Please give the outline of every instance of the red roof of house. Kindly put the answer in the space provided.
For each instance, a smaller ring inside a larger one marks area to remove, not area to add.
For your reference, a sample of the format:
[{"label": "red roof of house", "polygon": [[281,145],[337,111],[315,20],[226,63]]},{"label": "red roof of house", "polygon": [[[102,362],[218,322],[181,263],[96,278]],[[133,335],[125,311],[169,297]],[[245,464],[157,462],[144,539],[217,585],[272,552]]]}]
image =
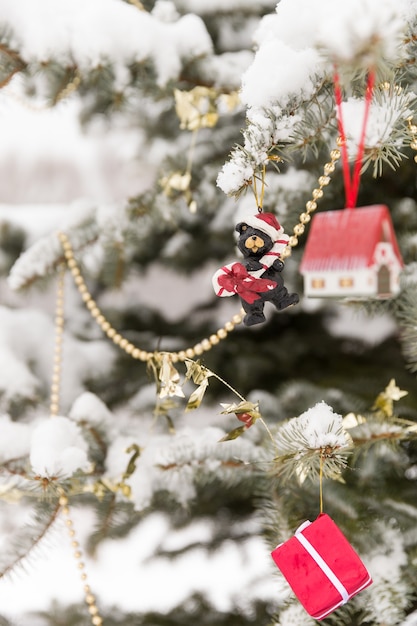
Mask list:
[{"label": "red roof of house", "polygon": [[343,270],[357,269],[370,266],[373,260],[373,254],[377,243],[384,241],[391,242],[395,254],[402,265],[402,260],[391,219],[389,209],[384,205],[369,206],[318,213],[313,218],[300,268],[301,274],[310,271]]}]

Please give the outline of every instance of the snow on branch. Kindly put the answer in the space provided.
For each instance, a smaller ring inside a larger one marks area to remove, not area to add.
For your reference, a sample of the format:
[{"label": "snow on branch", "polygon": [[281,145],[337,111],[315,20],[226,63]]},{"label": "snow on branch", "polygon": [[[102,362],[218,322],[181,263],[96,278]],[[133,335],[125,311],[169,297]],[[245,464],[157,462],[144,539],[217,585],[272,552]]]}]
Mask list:
[{"label": "snow on branch", "polygon": [[257,472],[258,464],[266,461],[265,452],[248,439],[240,438],[236,440],[219,443],[225,431],[214,427],[199,429],[184,428],[173,434],[157,434],[147,441],[143,441],[143,431],[137,434],[138,440],[133,436],[121,436],[111,444],[106,461],[107,470],[106,479],[116,485],[126,467],[128,458],[126,451],[134,444],[138,443],[140,454],[135,463],[135,470],[126,480],[135,509],[140,510],[148,506],[157,492],[168,491],[179,503],[184,505],[195,497],[199,479],[206,483],[210,476],[220,476],[225,483],[234,484],[244,479],[244,477]]},{"label": "snow on branch", "polygon": [[[38,240],[20,256],[12,267],[8,277],[8,283],[11,289],[18,290],[29,286],[39,279],[48,277],[54,273],[58,264],[64,261],[62,246],[55,232]],[[71,219],[63,228],[71,233],[71,237],[75,249],[82,247],[98,238],[98,233],[96,216],[97,210],[89,205],[83,206],[79,205]]]},{"label": "snow on branch", "polygon": [[373,583],[366,595],[358,595],[356,599],[357,604],[364,612],[366,621],[372,623],[382,623],[388,626],[402,624],[406,613],[406,609],[410,606],[414,595],[414,587],[411,576],[408,580],[402,573],[409,567],[404,539],[403,535],[395,525],[378,521],[373,526],[374,549],[370,550],[366,560],[367,566],[373,574]]},{"label": "snow on branch", "polygon": [[336,478],[346,466],[351,443],[351,439],[343,427],[342,416],[334,413],[332,408],[322,401],[306,411],[298,417],[291,419],[278,430],[275,439],[278,453],[275,470],[276,474],[288,479],[295,474],[302,483],[306,478],[315,479],[322,471],[324,476]]},{"label": "snow on branch", "polygon": [[88,446],[82,435],[81,429],[77,424],[66,417],[57,416],[53,418],[47,418],[39,422],[35,427],[32,434],[30,453],[30,461],[32,469],[38,476],[50,479],[62,479],[70,477],[76,470],[88,471],[90,467],[87,454]]},{"label": "snow on branch", "polygon": [[0,579],[12,573],[16,573],[18,567],[25,567],[36,555],[41,545],[43,545],[47,538],[52,536],[57,526],[57,519],[60,506],[58,503],[50,503],[43,499],[38,506],[31,519],[27,520],[20,529],[14,529],[13,539],[3,545],[0,555]]},{"label": "snow on branch", "polygon": [[[389,164],[395,170],[404,156],[401,150],[402,146],[407,147],[403,137],[407,135],[407,121],[412,115],[415,106],[416,94],[401,87],[385,83],[375,90],[366,130],[364,155],[362,172],[371,164],[374,176],[381,175],[383,163]],[[360,140],[361,129],[364,107],[364,100],[356,97],[350,97],[343,105],[344,119],[348,152],[351,158],[355,158]]]},{"label": "snow on branch", "polygon": [[242,100],[249,106],[268,106],[275,103],[284,108],[294,97],[298,100],[309,98],[318,80],[325,78],[327,73],[332,75],[335,62],[343,70],[348,69],[350,73],[387,63],[394,66],[405,53],[401,45],[408,28],[407,18],[412,15],[409,3],[404,0],[354,0],[342,6],[330,0],[315,2],[308,0],[281,0],[274,15],[265,16],[255,36],[255,41],[259,48],[253,63],[243,78]]},{"label": "snow on branch", "polygon": [[35,4],[30,0],[20,0],[16,3],[9,0],[0,0],[1,25],[3,32],[8,33],[6,42],[10,49],[19,51],[23,63],[44,65],[53,60],[66,67],[77,66],[81,72],[88,72],[104,64],[111,64],[117,80],[123,82],[129,65],[150,61],[156,72],[158,85],[163,86],[170,80],[178,77],[184,63],[210,53],[212,49],[212,42],[203,22],[197,15],[189,14],[184,16],[160,11],[155,15],[148,13],[120,0],[77,0],[70,2],[63,0],[38,0]]},{"label": "snow on branch", "polygon": [[[96,207],[87,202],[79,201],[69,207],[69,217],[63,220],[61,228],[68,236],[74,250],[81,251],[88,246],[88,254],[84,253],[84,261],[92,272],[97,271],[97,267],[101,267],[104,248],[117,247],[124,242],[129,230],[129,207],[105,206]],[[8,279],[9,286],[14,290],[19,290],[27,287],[39,279],[46,278],[54,274],[58,265],[64,261],[62,246],[55,231],[37,241],[24,252],[20,256],[12,267]]]},{"label": "snow on branch", "polygon": [[[9,309],[0,305],[0,370],[2,374],[0,380],[0,411],[9,411],[17,404],[34,404],[42,398],[50,382],[53,363],[53,348],[54,330],[53,323],[48,315],[34,309],[21,310]],[[85,381],[100,378],[114,363],[114,351],[108,342],[101,340],[85,342],[73,337],[68,332],[65,336],[66,366],[61,399],[64,408],[68,406],[74,397],[85,390]],[[0,441],[0,461],[8,453],[4,446],[8,444],[5,434]]]},{"label": "snow on branch", "polygon": [[[243,146],[237,146],[219,174],[217,184],[226,194],[237,195],[245,189],[264,166],[271,162],[273,155],[285,160],[288,151],[308,145],[314,148],[317,142],[327,142],[337,136],[336,113],[333,95],[333,80],[335,64],[341,76],[347,94],[356,95],[354,106],[361,106],[365,89],[363,78],[371,67],[376,69],[378,95],[376,106],[371,108],[366,144],[367,164],[374,162],[374,175],[379,175],[384,162],[395,168],[402,158],[401,147],[410,143],[404,121],[413,114],[415,95],[395,87],[396,73],[405,65],[409,51],[405,42],[409,36],[415,1],[401,0],[354,0],[343,6],[330,0],[282,0],[277,5],[276,12],[263,18],[255,35],[256,53],[252,63],[242,77],[241,100],[247,108],[247,124],[243,134],[244,140]],[[347,134],[357,147],[356,116],[348,111],[345,121]],[[317,107],[323,113],[315,120],[309,113]]]}]

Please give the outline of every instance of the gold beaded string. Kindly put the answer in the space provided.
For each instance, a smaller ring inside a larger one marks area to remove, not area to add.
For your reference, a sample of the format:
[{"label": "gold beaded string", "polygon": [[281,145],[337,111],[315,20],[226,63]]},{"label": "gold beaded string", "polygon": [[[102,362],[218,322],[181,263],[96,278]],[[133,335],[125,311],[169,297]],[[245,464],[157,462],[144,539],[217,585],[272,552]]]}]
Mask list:
[{"label": "gold beaded string", "polygon": [[[81,81],[81,76],[78,69],[76,67],[74,76],[56,95],[51,103],[39,104],[35,104],[21,96],[19,93],[15,92],[8,88],[5,92],[6,95],[14,100],[26,109],[35,112],[43,112],[49,110],[54,106],[58,105],[62,101],[66,99],[79,88]],[[21,71],[19,69],[15,71]]]},{"label": "gold beaded string", "polygon": [[59,269],[57,285],[55,312],[55,331],[54,344],[53,367],[50,395],[50,416],[53,417],[58,415],[60,403],[61,371],[62,365],[62,345],[64,325],[64,287],[66,268],[63,263]]},{"label": "gold beaded string", "polygon": [[[58,231],[58,237],[62,246],[66,262],[80,295],[91,315],[101,329],[113,342],[117,346],[134,358],[144,362],[148,362],[161,354],[168,354],[167,352],[151,352],[138,348],[119,333],[104,316],[89,291],[79,268],[70,242],[66,234]],[[288,258],[291,254],[292,250],[298,243],[298,237],[304,233],[305,226],[311,219],[311,213],[317,209],[317,201],[323,197],[323,188],[330,183],[330,175],[334,172],[336,163],[341,154],[339,149],[333,149],[330,154],[331,160],[324,165],[324,174],[318,178],[319,186],[312,191],[313,199],[308,201],[305,206],[305,211],[299,216],[299,222],[293,229],[293,233],[281,255],[282,260]],[[242,308],[240,313],[236,315],[215,333],[204,339],[190,348],[176,352],[169,352],[172,362],[184,361],[199,356],[216,345],[228,335],[243,319],[244,312]]]},{"label": "gold beaded string", "polygon": [[55,98],[54,105],[61,101],[67,98],[74,92],[78,89],[81,83],[81,77],[78,69],[76,68],[74,78],[67,83],[58,93]]},{"label": "gold beaded string", "polygon": [[[50,397],[50,415],[52,419],[57,416],[60,410],[60,396],[62,373],[62,354],[64,323],[64,291],[66,267],[63,263],[59,269],[56,297],[55,314],[55,328],[53,368]],[[85,571],[85,565],[83,561],[83,556],[80,545],[75,536],[74,524],[70,516],[69,501],[62,487],[58,488],[60,493],[59,502],[62,512],[65,517],[65,522],[71,541],[71,545],[74,550],[74,557],[77,561],[77,566],[81,573],[81,579],[84,584],[84,593],[93,626],[100,626],[104,623],[101,617],[94,597],[87,582],[87,575]]]},{"label": "gold beaded string", "polygon": [[70,516],[69,503],[68,498],[63,492],[59,499],[59,503],[62,507],[62,511],[66,518],[65,522],[71,541],[71,545],[74,550],[74,558],[78,561],[77,566],[81,573],[81,580],[83,581],[85,598],[86,604],[87,604],[93,626],[100,626],[103,624],[103,620],[99,613],[95,597],[91,592],[91,589],[87,581],[87,575],[85,571],[85,564],[83,561],[83,556],[79,542],[77,541],[73,522]]},{"label": "gold beaded string", "polygon": [[[58,237],[62,245],[66,261],[73,278],[76,286],[85,304],[91,315],[104,333],[119,347],[134,358],[146,362],[154,358],[156,353],[140,349],[130,342],[114,329],[105,317],[104,317],[97,304],[89,292],[74,256],[71,244],[68,239],[65,233],[59,232]],[[191,348],[177,352],[169,352],[172,362],[183,361],[194,358],[209,350],[216,345],[228,335],[242,320],[243,314],[241,313],[236,315],[214,334],[198,343]]]},{"label": "gold beaded string", "polygon": [[[410,143],[410,147],[414,150],[417,150],[417,127],[413,122],[413,118],[412,116],[407,119],[408,127],[408,129],[412,137],[412,139]],[[417,155],[414,156],[414,160],[417,164]]]},{"label": "gold beaded string", "polygon": [[137,8],[141,11],[146,11],[145,7],[144,6],[140,0],[128,0],[130,4],[131,4]]}]

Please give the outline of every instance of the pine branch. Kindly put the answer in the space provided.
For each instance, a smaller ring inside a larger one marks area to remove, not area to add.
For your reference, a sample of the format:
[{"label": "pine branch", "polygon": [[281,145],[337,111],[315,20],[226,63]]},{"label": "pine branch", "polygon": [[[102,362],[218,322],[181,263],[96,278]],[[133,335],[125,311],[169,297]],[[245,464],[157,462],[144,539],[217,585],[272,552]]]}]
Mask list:
[{"label": "pine branch", "polygon": [[[162,92],[170,81],[178,81],[182,68],[194,60],[212,54],[212,43],[203,21],[196,15],[178,16],[178,20],[162,24],[152,13],[138,10],[121,2],[117,13],[111,3],[103,3],[100,18],[103,24],[111,25],[115,33],[126,31],[125,45],[119,48],[116,65],[124,68],[125,76],[121,87],[118,73],[114,68],[114,50],[109,38],[97,39],[93,36],[96,27],[94,14],[86,16],[83,22],[84,37],[91,45],[92,49],[83,47],[79,42],[75,50],[72,34],[80,27],[78,13],[65,15],[68,37],[61,42],[58,62],[55,55],[54,40],[48,40],[48,33],[55,31],[57,15],[49,9],[49,4],[39,0],[39,13],[30,14],[33,22],[30,26],[40,30],[38,45],[32,48],[29,42],[22,43],[22,50],[10,48],[19,38],[13,16],[3,17],[2,46],[0,53],[6,58],[5,85],[16,72],[22,73],[22,78],[36,86],[38,74],[41,74],[50,91],[50,104],[55,104],[78,87],[84,96],[88,91],[93,94],[97,111],[101,107],[100,113],[113,109],[127,101],[123,94],[138,86],[137,79]],[[170,49],[172,63],[169,69],[167,63],[162,67],[159,48],[149,44],[149,32],[153,38],[164,37],[167,30],[170,35],[164,40]],[[48,23],[48,30],[43,30],[44,23]],[[12,70],[7,68],[12,63]],[[41,20],[37,26],[36,19]],[[104,75],[106,81],[100,80]]]},{"label": "pine branch", "polygon": [[118,539],[125,537],[140,520],[144,515],[134,511],[131,504],[121,502],[114,493],[107,492],[105,496],[99,501],[96,507],[97,521],[97,525],[88,538],[87,550],[89,554],[94,555],[100,543],[104,540],[109,538]]},{"label": "pine branch", "polygon": [[402,347],[402,351],[411,371],[416,373],[417,369],[417,328],[416,324],[417,314],[417,293],[414,282],[410,281],[410,284],[405,287],[397,301],[397,309],[396,314],[400,329],[400,338]]},{"label": "pine branch", "polygon": [[299,107],[302,111],[296,111],[300,116],[300,120],[296,122],[292,130],[291,137],[291,141],[288,146],[288,151],[291,156],[300,150],[302,159],[306,160],[309,154],[312,153],[313,157],[317,159],[320,149],[324,146],[328,146],[332,144],[332,137],[334,146],[336,146],[337,127],[336,122],[336,114],[334,104],[334,100],[333,87],[332,83],[323,81],[309,102],[304,104]]},{"label": "pine branch", "polygon": [[8,48],[6,44],[0,44],[0,60],[1,58],[0,74],[2,77],[0,81],[0,89],[6,86],[17,73],[24,71],[26,67],[26,63],[22,60],[17,52]]},{"label": "pine branch", "polygon": [[15,532],[10,547],[1,554],[0,577],[1,578],[10,574],[18,567],[23,565],[30,558],[46,537],[57,519],[60,508],[59,502],[51,503],[41,502],[37,507],[33,521],[25,526],[22,530]]},{"label": "pine branch", "polygon": [[[75,253],[82,259],[84,255],[92,257],[97,256],[92,267],[90,262],[90,272],[101,279],[106,285],[109,281],[113,287],[115,277],[120,282],[121,278],[119,274],[122,249],[123,264],[128,264],[133,258],[138,262],[146,263],[155,256],[155,249],[166,243],[166,239],[176,232],[183,217],[175,212],[176,206],[171,206],[168,213],[164,205],[158,207],[159,193],[150,199],[148,193],[137,198],[129,200],[125,206],[112,208],[95,207],[90,205],[75,207],[75,216],[63,223],[61,228],[67,236]],[[24,290],[40,281],[49,279],[64,260],[63,249],[55,232],[38,240],[17,259],[11,269],[8,279],[10,287],[14,290]],[[110,275],[113,280],[105,279]]]},{"label": "pine branch", "polygon": [[341,416],[333,413],[331,408],[323,402],[305,412],[297,418],[293,418],[279,428],[275,436],[277,447],[279,453],[274,462],[273,473],[287,481],[295,475],[301,483],[306,479],[316,480],[319,476],[337,478],[347,465],[348,457],[351,453],[349,439],[343,427]]},{"label": "pine branch", "polygon": [[[40,279],[49,278],[64,261],[64,256],[61,244],[55,232],[40,239],[21,255],[14,264],[11,270],[8,278],[10,287],[15,290],[21,290],[27,288]],[[67,231],[73,242],[75,249],[82,248],[97,240],[98,232],[96,220],[96,209],[88,209],[81,217],[78,222],[72,225]]]}]

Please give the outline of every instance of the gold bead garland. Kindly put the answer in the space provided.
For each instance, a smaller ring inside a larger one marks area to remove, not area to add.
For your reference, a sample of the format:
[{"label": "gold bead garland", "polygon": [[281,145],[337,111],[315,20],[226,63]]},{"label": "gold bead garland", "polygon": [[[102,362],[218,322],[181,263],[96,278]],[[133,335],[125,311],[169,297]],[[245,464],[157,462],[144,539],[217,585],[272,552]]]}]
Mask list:
[{"label": "gold bead garland", "polygon": [[59,269],[55,310],[55,333],[54,344],[53,367],[50,397],[50,413],[51,417],[58,415],[59,410],[62,360],[62,345],[64,325],[64,284],[66,269],[65,265],[61,265]]},{"label": "gold bead garland", "polygon": [[81,550],[80,545],[76,538],[73,521],[70,517],[69,502],[67,496],[64,494],[59,497],[59,503],[62,507],[62,511],[66,518],[65,522],[71,541],[71,545],[74,551],[73,555],[77,562],[77,566],[81,574],[80,574],[84,587],[85,600],[90,614],[93,626],[100,626],[103,624],[103,620],[99,613],[95,598],[91,591],[89,584],[87,582],[87,575],[85,571],[85,564],[83,561],[83,554]]},{"label": "gold bead garland", "polygon": [[66,99],[68,97],[77,90],[81,83],[81,78],[78,69],[76,69],[75,75],[73,79],[67,83],[63,89],[56,95],[55,100],[55,104],[62,100]]},{"label": "gold bead garland", "polygon": [[[417,150],[417,127],[414,123],[413,125],[412,117],[407,118],[408,125],[408,129],[412,137],[412,139],[410,143],[410,147],[414,150]],[[414,156],[414,160],[417,164],[417,155]]]},{"label": "gold bead garland", "polygon": [[[75,74],[73,79],[72,79],[56,94],[51,103],[41,104],[35,104],[26,99],[19,94],[9,90],[6,91],[6,95],[10,97],[27,110],[35,112],[41,112],[49,110],[54,106],[71,96],[79,87],[81,83],[81,77],[78,68],[75,68]],[[22,70],[18,69],[13,72],[13,74]],[[9,82],[8,80],[3,86]],[[12,77],[8,77],[9,80]]]},{"label": "gold bead garland", "polygon": [[128,0],[130,4],[131,4],[137,8],[141,11],[146,11],[145,7],[144,6],[140,0]]},{"label": "gold bead garland", "polygon": [[[102,313],[93,298],[89,292],[74,256],[72,247],[67,237],[63,232],[59,232],[58,236],[62,245],[66,261],[73,278],[75,284],[85,304],[91,315],[104,333],[119,347],[133,358],[146,362],[154,358],[156,353],[140,349],[130,342],[114,329]],[[169,352],[173,362],[182,361],[194,358],[209,350],[216,345],[228,335],[228,333],[234,330],[235,326],[241,323],[243,317],[242,313],[236,315],[215,333],[190,348],[176,352]]]}]

